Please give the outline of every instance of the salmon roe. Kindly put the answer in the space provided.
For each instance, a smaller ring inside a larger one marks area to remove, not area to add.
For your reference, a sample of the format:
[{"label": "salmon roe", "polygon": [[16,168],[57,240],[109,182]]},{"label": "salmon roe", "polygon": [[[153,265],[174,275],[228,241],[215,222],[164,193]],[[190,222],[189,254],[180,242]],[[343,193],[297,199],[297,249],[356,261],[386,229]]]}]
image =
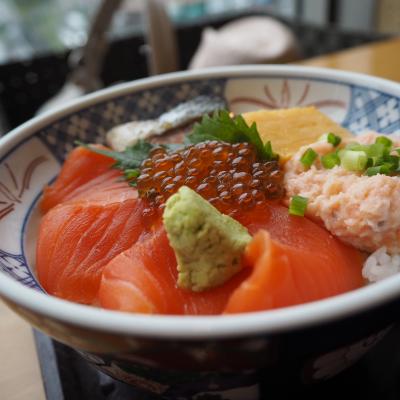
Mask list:
[{"label": "salmon roe", "polygon": [[241,210],[247,210],[267,200],[274,200],[282,198],[284,194],[283,183],[283,174],[277,161],[258,161],[255,148],[250,143],[227,143],[215,141],[206,141],[169,153],[165,148],[157,147],[151,151],[148,158],[142,162],[137,183],[138,192],[141,197],[148,199],[153,207],[163,209],[166,201],[172,194],[176,193],[181,186],[186,185],[201,195],[223,213],[232,215]]}]

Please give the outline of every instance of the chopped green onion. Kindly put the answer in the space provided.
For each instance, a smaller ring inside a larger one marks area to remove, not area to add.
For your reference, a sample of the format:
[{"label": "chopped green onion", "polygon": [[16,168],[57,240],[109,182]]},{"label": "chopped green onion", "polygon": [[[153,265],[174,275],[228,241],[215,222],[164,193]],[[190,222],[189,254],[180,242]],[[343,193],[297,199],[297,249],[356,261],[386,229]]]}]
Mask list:
[{"label": "chopped green onion", "polygon": [[338,136],[333,133],[329,132],[331,133],[326,133],[321,136],[320,136],[318,140],[321,142],[327,142],[331,144],[335,147],[336,147],[340,144],[342,139]]},{"label": "chopped green onion", "polygon": [[393,170],[397,170],[399,166],[400,162],[400,160],[398,156],[393,155],[389,155],[385,157],[384,158],[385,162],[390,164],[394,167],[392,167]]},{"label": "chopped green onion", "polygon": [[373,176],[378,174],[389,175],[391,171],[391,169],[390,165],[384,164],[385,165],[376,166],[368,168],[367,169],[365,173],[365,175],[369,176]]},{"label": "chopped green onion", "polygon": [[392,148],[391,147],[393,143],[392,140],[391,140],[385,136],[380,136],[376,138],[375,143],[376,144],[382,144],[386,147]]},{"label": "chopped green onion", "polygon": [[341,166],[345,169],[349,171],[363,171],[366,167],[368,159],[367,155],[362,151],[344,150],[338,153],[341,161]]},{"label": "chopped green onion", "polygon": [[364,148],[365,146],[360,144],[356,142],[349,142],[345,147],[346,150],[364,150]]},{"label": "chopped green onion", "polygon": [[307,206],[308,202],[308,198],[300,196],[293,196],[290,203],[289,208],[289,214],[291,215],[300,216],[304,216]]},{"label": "chopped green onion", "polygon": [[368,159],[372,161],[372,165],[369,161],[367,164],[367,167],[374,166],[380,166],[384,164],[389,164],[393,165],[393,169],[397,169],[399,165],[399,157],[395,155],[385,154],[383,156],[377,157],[372,157]]},{"label": "chopped green onion", "polygon": [[382,157],[387,154],[389,154],[390,150],[384,144],[380,143],[376,143],[365,147],[367,147],[367,155],[371,157]]},{"label": "chopped green onion", "polygon": [[[321,157],[321,163],[326,168],[332,168],[336,165],[340,165],[345,169],[351,171],[364,171],[366,175],[371,176],[378,174],[383,174],[387,175],[400,173],[400,148],[392,149],[393,144],[391,140],[383,135],[376,138],[375,143],[368,145],[361,144],[356,142],[348,143],[345,148]],[[340,158],[338,162],[336,157]],[[394,151],[398,154],[393,154]]]},{"label": "chopped green onion", "polygon": [[301,163],[307,168],[309,168],[313,163],[317,157],[318,155],[312,148],[308,148],[305,152],[300,159]]},{"label": "chopped green onion", "polygon": [[384,161],[383,157],[379,156],[380,157],[377,157],[373,156],[375,157],[371,157],[368,159],[372,160],[372,165],[369,166],[378,166],[383,164],[384,162]]},{"label": "chopped green onion", "polygon": [[341,138],[332,133],[328,133],[327,136],[327,142],[331,144],[335,147],[337,147],[341,142]]},{"label": "chopped green onion", "polygon": [[369,145],[364,145],[357,143],[350,143],[344,148],[347,150],[357,151],[361,151],[365,153],[367,156],[372,158],[375,157],[381,157],[388,153],[388,148],[381,143],[376,143]]},{"label": "chopped green onion", "polygon": [[326,133],[322,135],[318,138],[319,143],[320,142],[327,142],[327,140],[328,134]]},{"label": "chopped green onion", "polygon": [[328,169],[332,169],[334,166],[339,165],[340,165],[340,159],[337,153],[335,152],[333,153],[329,153],[321,157],[321,162],[324,168]]}]

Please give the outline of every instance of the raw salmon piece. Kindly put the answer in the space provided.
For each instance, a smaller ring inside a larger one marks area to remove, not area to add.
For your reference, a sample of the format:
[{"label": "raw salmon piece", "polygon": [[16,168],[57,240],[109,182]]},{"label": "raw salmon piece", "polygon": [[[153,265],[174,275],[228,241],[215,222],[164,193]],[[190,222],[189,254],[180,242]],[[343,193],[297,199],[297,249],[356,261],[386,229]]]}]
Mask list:
[{"label": "raw salmon piece", "polygon": [[176,259],[163,229],[151,236],[148,240],[138,242],[129,249],[115,258],[104,268],[99,293],[99,302],[102,307],[117,310],[144,313],[175,314],[212,314],[242,312],[262,310],[302,303],[341,293],[362,286],[361,268],[362,260],[359,252],[342,244],[325,230],[307,219],[289,216],[286,208],[278,205],[266,205],[261,208],[255,209],[238,217],[253,234],[261,229],[268,229],[275,240],[271,240],[268,233],[261,231],[257,234],[247,250],[245,259],[247,267],[228,282],[217,288],[199,293],[190,292],[177,288],[177,268]]},{"label": "raw salmon piece", "polygon": [[363,285],[361,274],[362,259],[358,252],[348,248],[336,240],[330,240],[332,247],[329,253],[326,248],[318,249],[311,240],[301,246],[289,246],[272,239],[270,234],[264,230],[260,230],[246,249],[245,262],[251,266],[252,272],[232,294],[224,313],[237,313],[272,309],[305,303],[329,297],[355,289]]},{"label": "raw salmon piece", "polygon": [[[46,187],[40,205],[41,211],[46,212],[58,204],[64,201],[69,200],[82,193],[86,190],[90,190],[97,185],[99,181],[103,182],[107,180],[115,180],[121,176],[121,172],[109,168],[116,162],[108,157],[94,153],[82,147],[77,147],[69,154],[55,182],[50,186]],[[89,182],[93,180],[91,184]]]},{"label": "raw salmon piece", "polygon": [[147,239],[136,243],[128,250],[114,258],[104,269],[98,296],[100,305],[105,308],[122,311],[152,314],[182,314],[201,315],[220,314],[224,309],[231,293],[240,283],[249,272],[245,271],[238,274],[223,286],[200,293],[177,288],[177,265],[174,253],[169,244],[164,228],[161,226],[156,232]]},{"label": "raw salmon piece", "polygon": [[289,215],[287,208],[278,204],[266,202],[261,206],[255,208],[248,212],[244,212],[235,217],[240,223],[248,228],[249,232],[253,235],[260,229],[266,229],[271,235],[272,239],[276,240],[283,244],[300,249],[308,250],[313,249],[311,251],[325,254],[329,257],[334,257],[336,251],[352,256],[361,254],[360,252],[344,244],[327,231],[324,227],[305,217],[300,217]]},{"label": "raw salmon piece", "polygon": [[146,230],[143,214],[145,203],[137,198],[137,191],[124,182],[111,182],[108,186],[104,185],[93,193],[61,204],[53,208],[43,217],[40,227],[37,245],[36,261],[37,271],[40,282],[46,291],[56,296],[73,301],[87,304],[93,302],[97,293],[102,271],[105,265],[117,255],[130,247]]}]

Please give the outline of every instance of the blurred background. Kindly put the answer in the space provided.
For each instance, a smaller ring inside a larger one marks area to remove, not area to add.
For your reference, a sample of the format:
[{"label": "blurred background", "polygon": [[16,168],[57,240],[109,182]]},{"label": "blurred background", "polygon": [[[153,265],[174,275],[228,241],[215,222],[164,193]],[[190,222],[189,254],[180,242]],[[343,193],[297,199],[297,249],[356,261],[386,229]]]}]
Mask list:
[{"label": "blurred background", "polygon": [[56,99],[56,104],[98,88],[159,73],[217,65],[293,62],[371,42],[387,39],[400,33],[400,2],[395,0],[126,0],[0,0],[0,134],[32,117],[50,99]]}]

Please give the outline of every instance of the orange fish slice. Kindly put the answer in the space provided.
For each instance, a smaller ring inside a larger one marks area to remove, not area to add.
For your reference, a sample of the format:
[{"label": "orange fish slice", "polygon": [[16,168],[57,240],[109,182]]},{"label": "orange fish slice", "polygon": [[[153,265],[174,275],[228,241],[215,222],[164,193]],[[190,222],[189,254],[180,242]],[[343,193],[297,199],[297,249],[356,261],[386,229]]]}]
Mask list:
[{"label": "orange fish slice", "polygon": [[362,258],[358,252],[348,248],[334,239],[329,240],[332,246],[331,252],[313,247],[313,243],[309,241],[300,247],[289,246],[272,239],[270,234],[264,230],[260,230],[254,237],[252,242],[248,245],[245,255],[245,262],[251,266],[252,272],[232,294],[225,310],[226,313],[235,313],[266,310],[300,304],[325,298],[349,291],[362,286],[363,282],[361,275]]},{"label": "orange fish slice", "polygon": [[114,181],[121,175],[121,171],[110,170],[110,167],[116,162],[108,157],[94,153],[82,147],[76,147],[69,155],[64,163],[59,175],[54,183],[44,189],[44,193],[40,205],[42,212],[46,212],[61,202],[72,199],[77,195],[82,194],[87,190],[91,190],[97,186],[100,182],[104,182],[107,178]]},{"label": "orange fish slice", "polygon": [[248,271],[241,272],[224,285],[214,289],[199,293],[181,289],[177,287],[177,266],[174,253],[169,244],[164,228],[161,226],[150,236],[145,240],[137,242],[128,250],[115,257],[104,269],[98,296],[100,305],[105,308],[122,311],[152,314],[199,314],[203,315],[220,314],[224,309],[231,293],[240,283],[248,273]]},{"label": "orange fish slice", "polygon": [[146,230],[143,215],[145,204],[137,198],[137,192],[125,182],[111,182],[108,187],[104,185],[95,192],[82,198],[63,203],[53,208],[43,217],[40,227],[37,245],[36,265],[39,279],[45,290],[56,296],[82,303],[92,303],[98,290],[102,270],[105,265],[117,255],[131,246]]}]

